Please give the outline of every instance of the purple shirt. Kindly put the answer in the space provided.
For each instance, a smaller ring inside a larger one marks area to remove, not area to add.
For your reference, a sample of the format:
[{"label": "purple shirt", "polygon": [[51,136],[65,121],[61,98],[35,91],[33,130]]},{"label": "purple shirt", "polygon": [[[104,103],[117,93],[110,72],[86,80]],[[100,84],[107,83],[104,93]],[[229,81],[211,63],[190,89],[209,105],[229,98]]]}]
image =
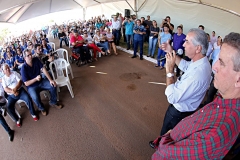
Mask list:
[{"label": "purple shirt", "polygon": [[183,45],[185,41],[184,41],[186,37],[186,35],[184,34],[179,35],[181,36],[177,35],[177,34],[176,32],[173,36],[173,48],[175,51],[181,48],[181,49],[185,50],[184,49]]}]

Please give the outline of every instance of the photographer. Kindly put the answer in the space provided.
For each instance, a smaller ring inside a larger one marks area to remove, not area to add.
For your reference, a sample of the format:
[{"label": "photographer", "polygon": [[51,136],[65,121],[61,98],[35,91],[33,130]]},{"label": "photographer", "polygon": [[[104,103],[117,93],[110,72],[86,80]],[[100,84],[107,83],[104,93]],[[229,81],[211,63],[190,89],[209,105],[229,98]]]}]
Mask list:
[{"label": "photographer", "polygon": [[136,55],[136,53],[138,49],[138,44],[140,47],[140,60],[143,60],[143,42],[144,34],[146,34],[146,30],[142,24],[141,26],[141,20],[138,19],[136,22],[137,23],[134,28],[133,31],[135,33],[134,36],[134,55],[130,58],[134,58],[138,57]]},{"label": "photographer", "polygon": [[169,33],[172,35],[173,34],[174,26],[171,22],[170,24],[171,19],[170,16],[166,16],[165,20],[164,18],[160,27],[163,28],[164,24],[168,24],[169,28]]},{"label": "photographer", "polygon": [[131,18],[130,20],[130,16],[126,16],[126,17],[122,24],[123,25],[125,26],[125,33],[127,44],[127,50],[131,49],[130,48],[130,44],[133,44],[133,32],[134,22]]}]

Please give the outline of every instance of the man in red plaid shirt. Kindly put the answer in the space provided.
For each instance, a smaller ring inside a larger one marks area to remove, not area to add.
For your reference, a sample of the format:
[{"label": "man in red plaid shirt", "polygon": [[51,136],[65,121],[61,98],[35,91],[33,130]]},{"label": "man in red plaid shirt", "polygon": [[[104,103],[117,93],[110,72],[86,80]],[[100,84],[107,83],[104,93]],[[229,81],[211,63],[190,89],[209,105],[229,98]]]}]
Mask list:
[{"label": "man in red plaid shirt", "polygon": [[[229,33],[224,39],[221,49],[218,61],[214,64],[213,69],[216,73],[215,74],[214,86],[217,88],[220,94],[215,100],[193,114],[183,119],[171,130],[163,136],[156,151],[152,156],[152,159],[188,159],[192,160],[197,159],[223,159],[235,142],[240,132],[240,60],[240,34],[236,33]],[[167,63],[172,63],[175,59],[175,55],[170,54],[172,50],[168,50],[169,52],[166,57]]]}]

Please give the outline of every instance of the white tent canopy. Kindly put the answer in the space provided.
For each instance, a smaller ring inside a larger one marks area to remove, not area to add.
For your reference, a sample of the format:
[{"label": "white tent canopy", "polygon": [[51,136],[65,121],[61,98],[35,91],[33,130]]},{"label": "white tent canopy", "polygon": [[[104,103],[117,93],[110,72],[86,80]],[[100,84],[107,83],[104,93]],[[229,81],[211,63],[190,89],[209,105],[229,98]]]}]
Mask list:
[{"label": "white tent canopy", "polygon": [[[171,22],[176,26],[183,24],[185,32],[191,28],[196,27],[200,24],[204,25],[206,28],[206,32],[211,33],[211,31],[215,30],[217,34],[223,36],[232,31],[236,32],[240,32],[239,25],[240,27],[240,5],[239,0],[233,0],[229,1],[223,0],[124,0],[126,1],[120,0],[17,0],[13,1],[5,0],[0,0],[0,22],[16,23],[42,15],[66,10],[79,9],[83,9],[83,14],[87,19],[93,16],[104,14],[108,18],[113,14],[120,12],[124,14],[124,9],[130,9],[132,14],[137,14],[138,17],[150,15],[152,20],[155,19],[159,24],[165,16],[169,15],[172,19]],[[71,19],[71,15],[69,15],[69,19]]]}]

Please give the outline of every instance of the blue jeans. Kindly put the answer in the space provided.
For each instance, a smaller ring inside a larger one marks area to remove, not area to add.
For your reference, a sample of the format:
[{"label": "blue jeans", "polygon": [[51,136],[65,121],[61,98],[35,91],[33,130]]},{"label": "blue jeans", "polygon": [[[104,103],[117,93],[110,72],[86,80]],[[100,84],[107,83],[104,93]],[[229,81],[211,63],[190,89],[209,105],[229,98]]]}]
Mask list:
[{"label": "blue jeans", "polygon": [[6,122],[3,116],[2,115],[1,113],[0,116],[0,123],[6,131],[8,134],[11,130],[9,126]]},{"label": "blue jeans", "polygon": [[138,44],[140,47],[140,58],[144,57],[143,56],[143,40],[134,40],[134,56],[136,56],[136,53],[138,49]]},{"label": "blue jeans", "polygon": [[105,51],[105,52],[110,49],[109,48],[108,42],[103,42],[105,43],[97,43],[98,48],[99,47],[103,47]]},{"label": "blue jeans", "polygon": [[154,37],[149,37],[149,46],[148,55],[150,56],[154,56],[154,54],[156,47],[156,43],[157,45],[158,38]]},{"label": "blue jeans", "polygon": [[[160,58],[161,58],[165,57],[166,53],[167,52],[165,52],[159,48],[158,49],[157,61],[157,65],[160,66]],[[161,66],[164,67],[166,60],[165,58],[163,61],[162,59],[162,62]]]},{"label": "blue jeans", "polygon": [[66,36],[65,38],[60,38],[60,48],[62,48],[62,42],[64,41],[66,46],[70,45],[68,44],[68,40]]},{"label": "blue jeans", "polygon": [[46,90],[50,91],[51,98],[50,99],[50,105],[58,103],[57,102],[57,92],[56,87],[51,86],[51,85],[48,79],[42,79],[39,85],[31,87],[28,87],[28,91],[36,105],[37,105],[38,109],[42,111],[45,110],[44,107],[44,106],[41,101],[40,94],[41,91]]},{"label": "blue jeans", "polygon": [[192,112],[181,112],[176,109],[172,104],[170,104],[165,114],[165,115],[162,128],[160,134],[160,136],[164,135],[166,133],[171,129],[172,129],[184,118],[194,113],[194,111]]},{"label": "blue jeans", "polygon": [[112,33],[114,36],[114,43],[117,45],[119,45],[120,34],[120,30],[113,30]]},{"label": "blue jeans", "polygon": [[33,105],[33,104],[30,97],[27,92],[26,92],[24,88],[20,88],[19,91],[19,92],[18,96],[16,96],[12,94],[13,95],[8,95],[8,102],[7,106],[8,112],[15,121],[18,121],[19,118],[15,112],[15,103],[19,100],[23,100],[26,104],[30,111],[31,115],[35,115],[35,111]]},{"label": "blue jeans", "polygon": [[[128,49],[130,49],[130,42],[132,45],[133,46],[133,35],[124,35],[126,36],[127,48]],[[132,47],[132,48],[133,48],[134,47]]]}]

